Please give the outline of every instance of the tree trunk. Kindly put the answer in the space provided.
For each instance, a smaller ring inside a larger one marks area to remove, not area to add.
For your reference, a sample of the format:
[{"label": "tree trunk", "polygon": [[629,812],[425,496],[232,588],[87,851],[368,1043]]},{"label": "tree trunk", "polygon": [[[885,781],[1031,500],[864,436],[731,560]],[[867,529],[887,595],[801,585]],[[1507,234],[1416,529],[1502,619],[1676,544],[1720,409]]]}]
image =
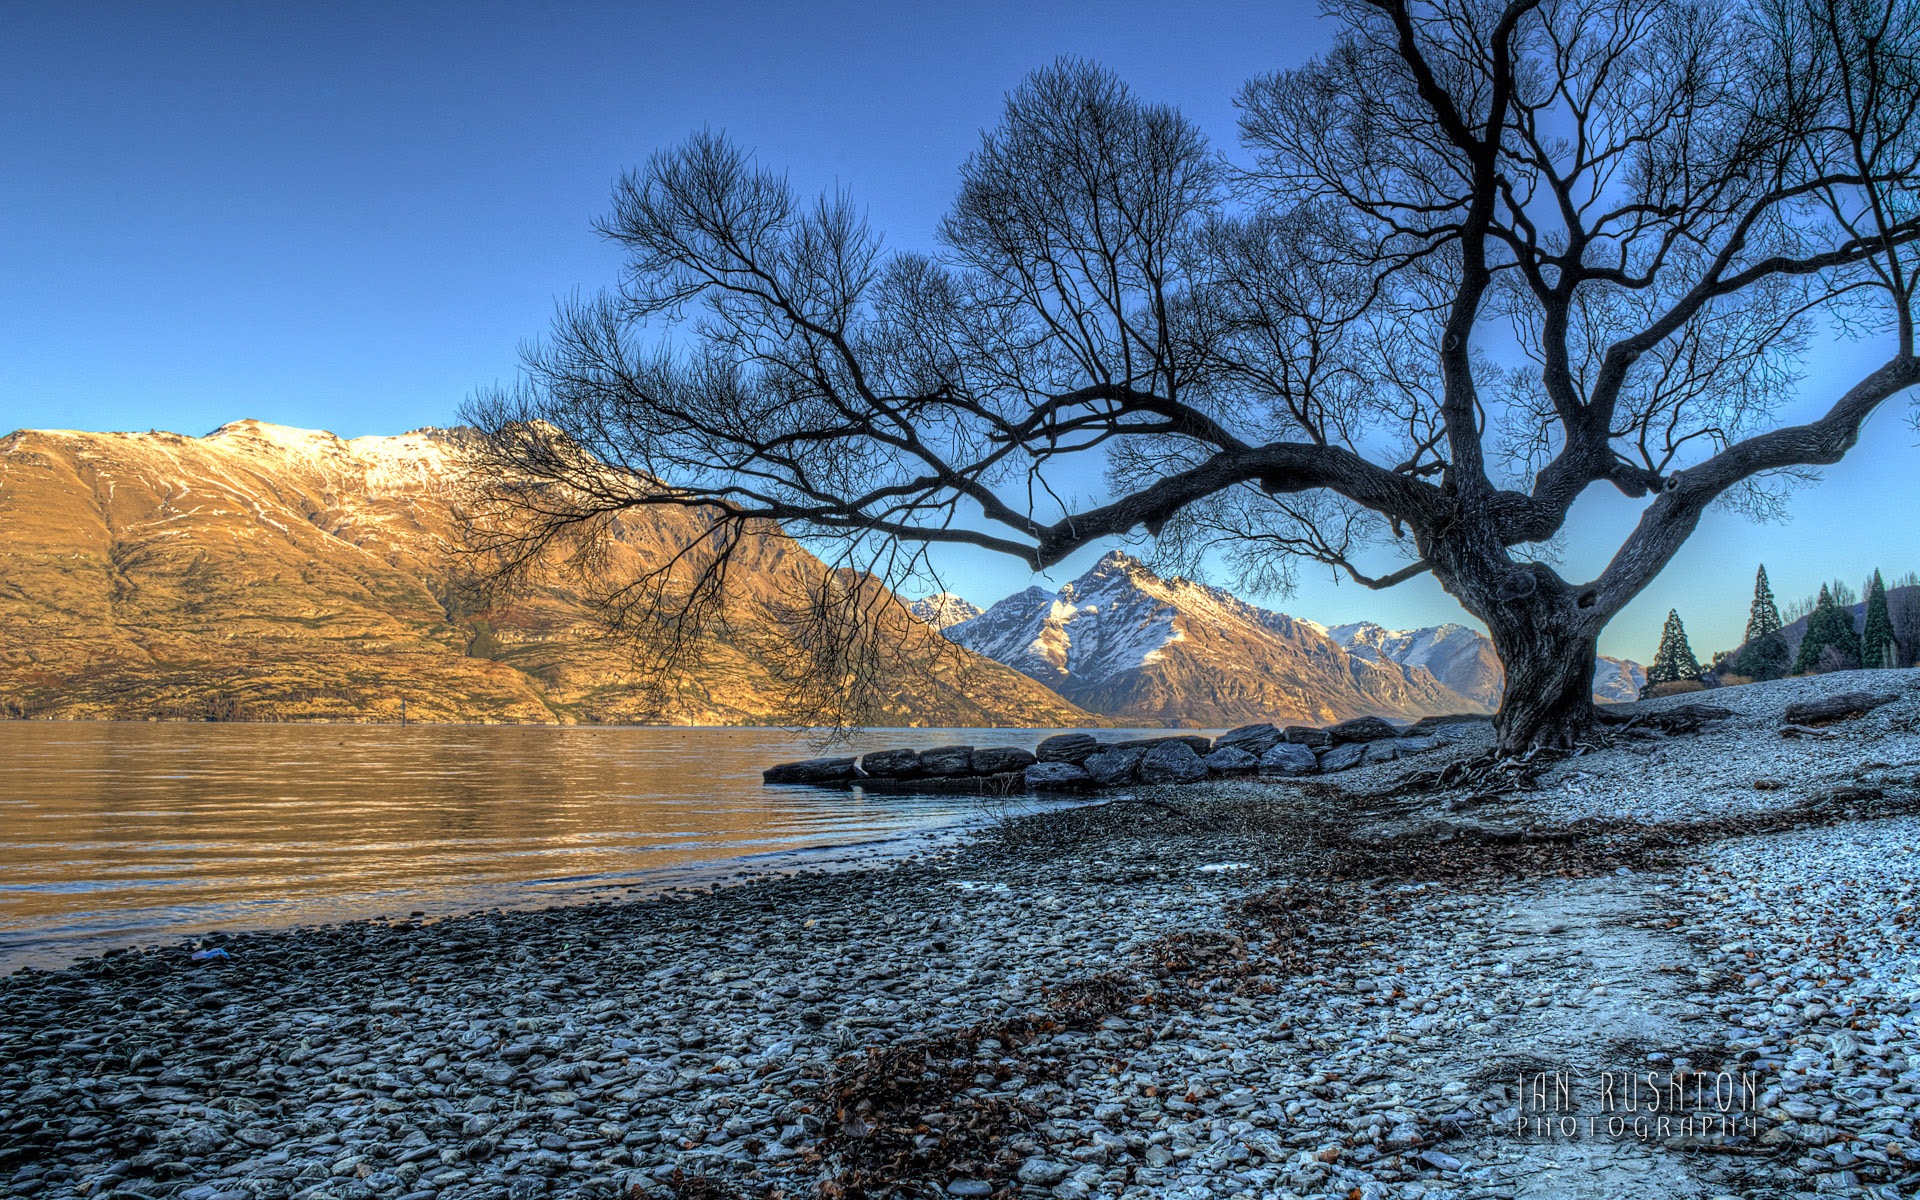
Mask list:
[{"label": "tree trunk", "polygon": [[1593,605],[1592,592],[1577,594],[1550,568],[1538,562],[1515,563],[1501,547],[1467,533],[1427,543],[1427,555],[1442,586],[1485,622],[1506,675],[1501,705],[1494,719],[1497,753],[1509,757],[1540,747],[1570,749],[1593,738],[1597,721],[1591,699],[1598,631],[1606,621]]},{"label": "tree trunk", "polygon": [[1494,719],[1497,753],[1515,756],[1537,747],[1568,749],[1592,738],[1596,723],[1592,695],[1596,658],[1596,639],[1582,632],[1583,623],[1571,614],[1536,614],[1532,620],[1488,622],[1494,643],[1505,670],[1505,684],[1500,708]]}]

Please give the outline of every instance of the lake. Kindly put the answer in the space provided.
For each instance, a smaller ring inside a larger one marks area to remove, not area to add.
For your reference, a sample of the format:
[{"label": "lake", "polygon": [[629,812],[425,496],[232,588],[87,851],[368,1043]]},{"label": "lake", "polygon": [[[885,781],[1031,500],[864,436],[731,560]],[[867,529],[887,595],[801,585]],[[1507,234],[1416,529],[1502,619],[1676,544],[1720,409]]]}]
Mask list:
[{"label": "lake", "polygon": [[[902,796],[761,785],[765,766],[812,754],[804,739],[782,729],[0,722],[0,974],[22,966],[54,966],[116,946],[170,940],[203,932],[581,902],[674,885],[705,885],[758,870],[832,869],[937,844],[1005,809],[1044,802],[961,796]],[[852,750],[954,743],[1031,746],[1054,730],[867,730]]]}]

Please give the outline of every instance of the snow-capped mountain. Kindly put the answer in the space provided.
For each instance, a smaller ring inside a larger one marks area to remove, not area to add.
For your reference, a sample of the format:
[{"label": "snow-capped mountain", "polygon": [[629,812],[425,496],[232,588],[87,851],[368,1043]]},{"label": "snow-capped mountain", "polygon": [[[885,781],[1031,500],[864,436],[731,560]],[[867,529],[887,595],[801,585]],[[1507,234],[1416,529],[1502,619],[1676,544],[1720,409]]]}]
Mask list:
[{"label": "snow-capped mountain", "polygon": [[[1329,628],[1328,635],[1356,656],[1427,669],[1444,685],[1489,709],[1498,708],[1504,681],[1504,671],[1489,637],[1456,622],[1408,631],[1390,631],[1372,622],[1355,622]],[[1613,703],[1636,700],[1645,677],[1643,668],[1632,661],[1601,656],[1597,663],[1592,695],[1596,702]]]},{"label": "snow-capped mountain", "polygon": [[1488,709],[1498,707],[1504,674],[1489,637],[1456,622],[1407,631],[1390,631],[1372,622],[1354,622],[1331,627],[1327,634],[1353,655],[1375,661],[1392,661],[1408,667],[1423,667],[1444,685]]},{"label": "snow-capped mountain", "polygon": [[1014,667],[1090,711],[1123,718],[1200,726],[1225,726],[1261,720],[1320,724],[1366,714],[1406,718],[1445,713],[1489,711],[1491,704],[1446,687],[1426,666],[1401,663],[1384,654],[1352,654],[1318,625],[1249,604],[1223,590],[1183,579],[1162,579],[1134,558],[1116,550],[1058,592],[1034,587],[998,602],[977,617],[948,627],[945,635],[969,649]]},{"label": "snow-capped mountain", "polygon": [[1639,664],[1629,660],[1600,656],[1597,661],[1592,693],[1597,703],[1622,703],[1637,700],[1646,681],[1645,669]]},{"label": "snow-capped mountain", "polygon": [[951,626],[981,615],[982,609],[963,598],[950,592],[942,592],[911,602],[907,607],[921,621],[937,630],[944,630]]},{"label": "snow-capped mountain", "polygon": [[[1498,707],[1505,674],[1488,636],[1458,623],[1395,632],[1368,621],[1328,627],[1254,606],[1222,590],[1182,579],[1162,579],[1133,557],[1117,551],[1108,554],[1084,575],[1054,592],[1035,586],[994,604],[974,618],[940,626],[950,640],[1040,681],[1082,708],[1120,718],[1212,727],[1261,720],[1321,723],[1362,715],[1408,718],[1445,713],[1490,712]],[[1596,668],[1594,699],[1617,702],[1637,699],[1645,671],[1628,660],[1601,658]]]}]

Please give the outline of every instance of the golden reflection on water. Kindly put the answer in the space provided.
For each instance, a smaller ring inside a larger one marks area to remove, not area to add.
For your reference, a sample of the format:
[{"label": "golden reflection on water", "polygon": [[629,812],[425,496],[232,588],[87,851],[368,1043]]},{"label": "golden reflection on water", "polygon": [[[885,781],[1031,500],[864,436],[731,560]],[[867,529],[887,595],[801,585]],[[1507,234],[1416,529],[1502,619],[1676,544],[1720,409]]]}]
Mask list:
[{"label": "golden reflection on water", "polygon": [[[881,796],[760,785],[766,765],[811,754],[805,742],[783,730],[586,727],[256,725],[0,722],[0,969],[53,963],[112,946],[204,931],[603,898],[631,885],[647,885],[761,853],[788,863],[870,854],[985,814],[980,798]],[[1045,732],[1014,730],[896,730],[865,733],[852,749],[951,743],[1032,746]]]}]

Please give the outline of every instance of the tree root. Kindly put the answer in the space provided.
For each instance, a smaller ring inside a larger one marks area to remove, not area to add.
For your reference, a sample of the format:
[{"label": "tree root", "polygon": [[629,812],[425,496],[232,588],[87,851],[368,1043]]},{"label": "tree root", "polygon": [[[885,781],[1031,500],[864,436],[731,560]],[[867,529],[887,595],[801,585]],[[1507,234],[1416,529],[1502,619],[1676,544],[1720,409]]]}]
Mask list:
[{"label": "tree root", "polygon": [[1521,791],[1538,790],[1539,776],[1558,762],[1585,752],[1536,747],[1520,755],[1506,757],[1493,752],[1475,758],[1455,761],[1436,771],[1422,771],[1409,775],[1389,790],[1373,795],[1381,799],[1446,791],[1466,790],[1471,793],[1461,803],[1478,803]]}]

